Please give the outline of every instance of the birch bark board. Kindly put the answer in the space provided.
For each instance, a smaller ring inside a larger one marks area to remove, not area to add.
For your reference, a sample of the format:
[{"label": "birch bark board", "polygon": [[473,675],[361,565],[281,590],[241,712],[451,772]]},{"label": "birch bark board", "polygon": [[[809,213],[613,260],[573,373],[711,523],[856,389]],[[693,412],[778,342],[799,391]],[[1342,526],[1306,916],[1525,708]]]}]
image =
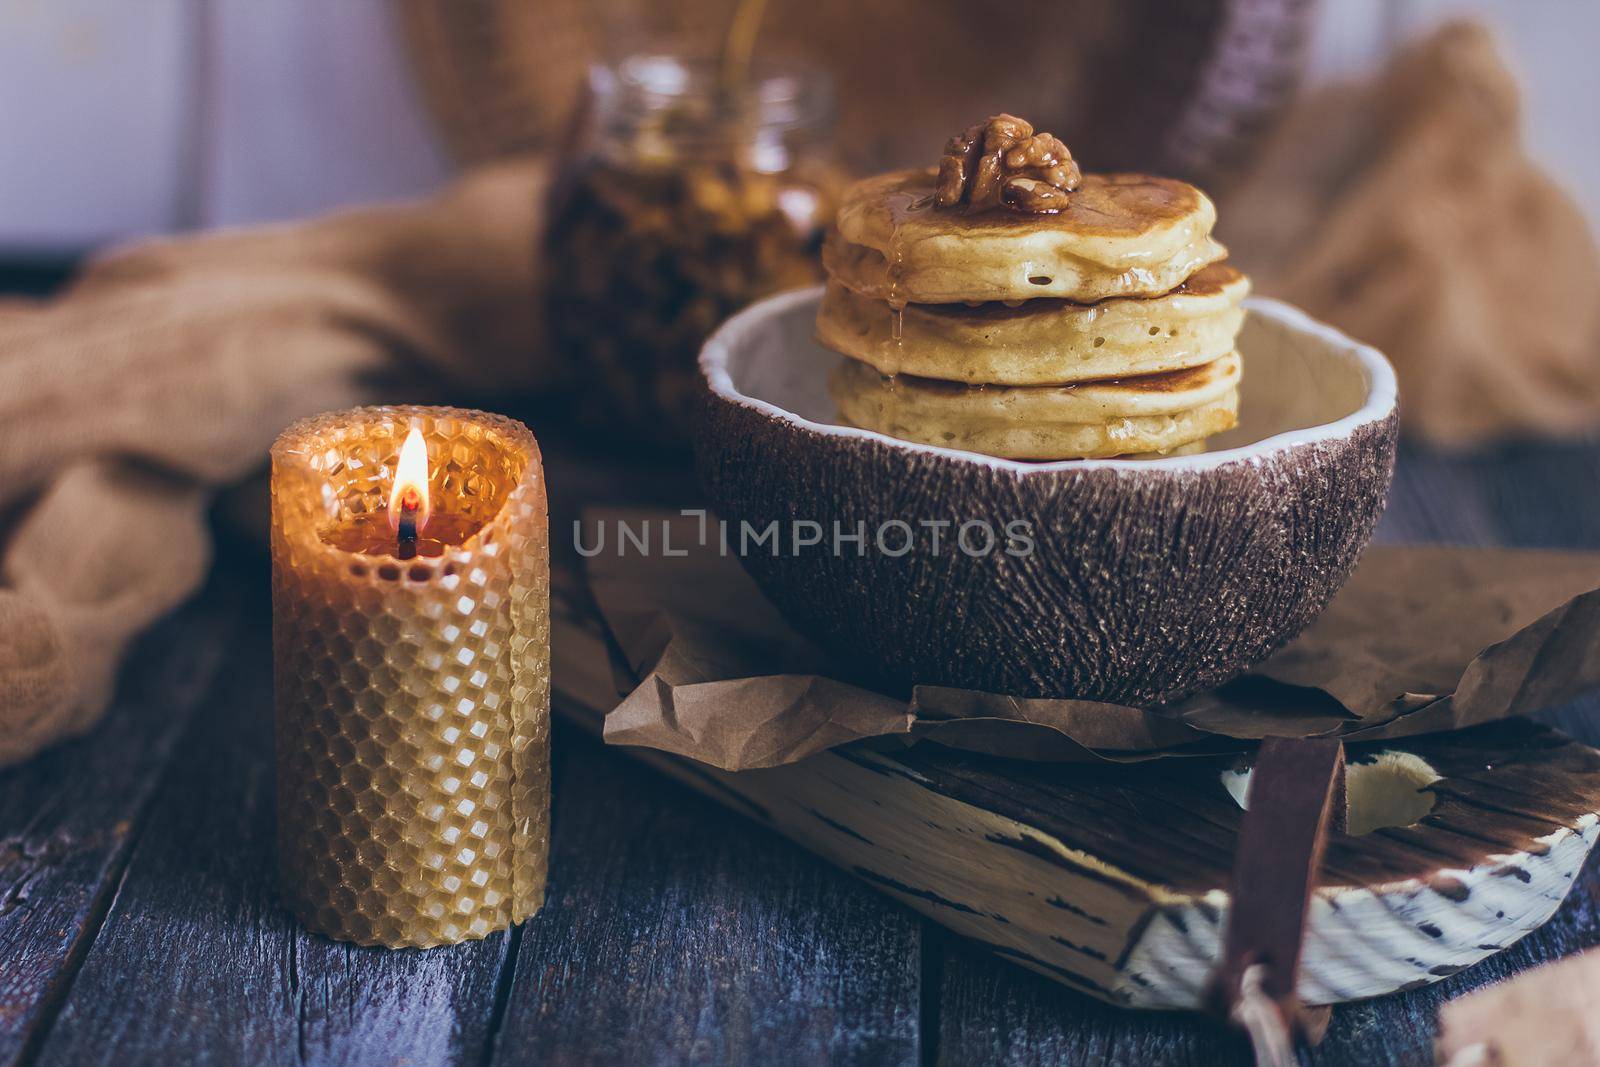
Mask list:
[{"label": "birch bark board", "polygon": [[[933,745],[841,748],[789,767],[730,774],[640,748],[635,754],[677,779],[767,825],[940,923],[1044,975],[1113,1004],[1148,1009],[1196,1007],[1218,954],[1229,908],[1226,888],[1241,812],[1225,783],[1234,770],[1210,760],[1162,761],[1135,767],[1006,763]],[[1427,985],[1494,954],[1545,922],[1566,895],[1600,831],[1600,753],[1540,725],[1514,720],[1470,731],[1351,751],[1354,762],[1393,761],[1385,752],[1410,752],[1438,777],[1422,788],[1397,786],[1432,803],[1418,822],[1330,840],[1321,888],[1311,906],[1299,993],[1309,1004],[1337,1003]],[[553,574],[556,710],[597,733],[604,714],[633,683],[571,571]]]}]

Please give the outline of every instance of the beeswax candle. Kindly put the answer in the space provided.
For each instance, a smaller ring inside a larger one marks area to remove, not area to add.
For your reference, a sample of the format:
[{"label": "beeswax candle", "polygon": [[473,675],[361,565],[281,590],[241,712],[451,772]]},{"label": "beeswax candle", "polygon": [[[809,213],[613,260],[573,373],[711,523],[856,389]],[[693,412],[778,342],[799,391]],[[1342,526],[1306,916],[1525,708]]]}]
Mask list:
[{"label": "beeswax candle", "polygon": [[286,902],[308,928],[337,939],[387,947],[425,947],[479,938],[532,916],[543,902],[548,850],[549,611],[547,506],[540,454],[528,428],[505,417],[451,408],[377,407],[329,414],[302,421],[284,432],[272,448],[272,543],[280,879]]}]

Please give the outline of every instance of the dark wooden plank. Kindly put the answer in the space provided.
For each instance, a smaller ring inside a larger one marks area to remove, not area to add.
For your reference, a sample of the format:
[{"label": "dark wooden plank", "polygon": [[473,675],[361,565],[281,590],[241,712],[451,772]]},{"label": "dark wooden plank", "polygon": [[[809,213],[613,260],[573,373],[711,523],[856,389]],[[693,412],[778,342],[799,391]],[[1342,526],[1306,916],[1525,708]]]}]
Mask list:
[{"label": "dark wooden plank", "polygon": [[1600,549],[1600,443],[1523,445],[1506,448],[1485,479],[1500,541],[1525,547]]},{"label": "dark wooden plank", "polygon": [[[913,1062],[918,1059],[919,921],[913,914],[791,845],[575,730],[558,728],[554,748],[555,794],[550,891],[544,911],[524,928],[494,1054],[497,1062]],[[572,523],[593,503],[694,508],[700,493],[678,457],[655,457],[654,466],[624,465],[567,441],[557,431],[541,432],[551,493],[553,555],[573,561]]]},{"label": "dark wooden plank", "polygon": [[[86,738],[60,746],[0,775],[0,1016],[0,1062],[12,1062],[42,1038],[102,917],[167,759],[216,672],[232,618],[212,597],[157,625],[135,645],[120,679],[117,699],[102,723]],[[215,635],[208,641],[188,640],[199,631]]]},{"label": "dark wooden plank", "polygon": [[1252,1062],[1246,1041],[1221,1026],[1192,1014],[1171,1012],[1133,1012],[1095,1001],[1025,969],[1000,960],[982,948],[930,925],[927,935],[929,949],[942,955],[933,978],[941,983],[935,1023],[940,1037],[938,1063],[954,1065],[1121,1064],[1221,1067]]},{"label": "dark wooden plank", "polygon": [[272,844],[273,824],[270,651],[264,564],[251,558],[249,592],[230,608],[249,623],[231,646],[221,679],[206,698],[206,708],[174,753],[108,915],[41,1050],[40,1062],[67,1064],[143,1062],[184,1063],[406,1062],[416,1064],[479,1061],[485,1050],[510,939],[505,935],[449,949],[394,952],[341,945],[302,932],[278,904]]},{"label": "dark wooden plank", "polygon": [[1374,537],[1379,543],[1445,543],[1467,545],[1489,545],[1497,542],[1497,527],[1490,504],[1493,459],[1449,456],[1411,446],[1402,446],[1389,502]]},{"label": "dark wooden plank", "polygon": [[797,848],[571,729],[560,729],[550,894],[544,911],[525,927],[495,1058],[503,1063],[914,1063],[919,1059],[919,922],[914,915]]}]

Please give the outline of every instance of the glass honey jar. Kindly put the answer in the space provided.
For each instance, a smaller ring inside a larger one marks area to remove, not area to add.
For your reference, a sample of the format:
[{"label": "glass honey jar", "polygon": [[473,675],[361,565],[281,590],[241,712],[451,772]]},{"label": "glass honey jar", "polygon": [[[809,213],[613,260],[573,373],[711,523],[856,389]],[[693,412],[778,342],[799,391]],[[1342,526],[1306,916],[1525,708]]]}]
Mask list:
[{"label": "glass honey jar", "polygon": [[833,216],[843,179],[832,153],[834,98],[827,78],[809,68],[756,66],[730,88],[715,62],[652,53],[592,70],[587,112],[554,187],[546,240],[548,319],[559,359],[577,386],[579,417],[614,434],[672,444],[686,443],[696,388],[696,360],[700,345],[720,322],[756,298],[819,281],[822,232]]}]

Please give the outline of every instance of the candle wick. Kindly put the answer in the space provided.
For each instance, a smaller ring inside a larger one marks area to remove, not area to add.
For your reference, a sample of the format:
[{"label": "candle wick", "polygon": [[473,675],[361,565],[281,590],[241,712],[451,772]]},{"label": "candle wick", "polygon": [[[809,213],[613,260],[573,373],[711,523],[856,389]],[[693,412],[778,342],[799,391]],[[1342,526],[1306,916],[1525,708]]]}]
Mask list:
[{"label": "candle wick", "polygon": [[408,560],[417,556],[417,529],[416,516],[417,508],[402,504],[397,533],[397,559]]}]

